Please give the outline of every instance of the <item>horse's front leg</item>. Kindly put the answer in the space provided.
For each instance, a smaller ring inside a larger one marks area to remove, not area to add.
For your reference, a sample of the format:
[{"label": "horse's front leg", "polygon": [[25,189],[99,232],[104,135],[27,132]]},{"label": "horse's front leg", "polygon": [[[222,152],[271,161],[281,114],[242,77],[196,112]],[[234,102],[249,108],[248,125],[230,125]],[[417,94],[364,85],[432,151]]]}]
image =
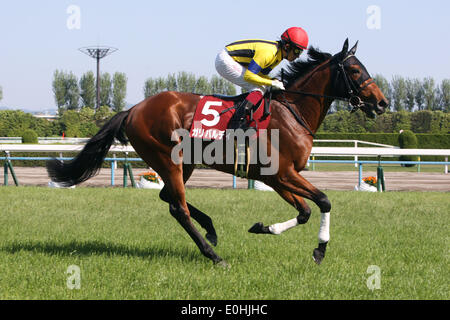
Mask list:
[{"label": "horse's front leg", "polygon": [[305,224],[309,219],[311,212],[310,208],[304,199],[288,191],[277,186],[273,186],[274,190],[284,199],[295,208],[297,209],[299,213],[297,217],[284,222],[273,224],[269,226],[264,226],[263,223],[259,222],[253,225],[248,231],[252,233],[265,234],[269,234],[278,235],[296,226],[301,224]]},{"label": "horse's front leg", "polygon": [[[330,218],[331,204],[326,195],[316,188],[296,171],[292,168],[282,175],[278,175],[267,183],[275,190],[284,190],[283,192],[279,192],[282,197],[289,201],[288,193],[292,193],[293,199],[297,200],[301,197],[312,200],[320,209],[321,213],[320,226],[318,236],[319,243],[318,248],[314,249],[313,254],[313,258],[316,263],[320,264],[325,255],[327,244],[330,238]],[[265,232],[258,232],[261,233],[265,233],[278,234],[300,224],[299,217],[267,227],[260,226]],[[304,217],[308,216],[309,211],[305,211]],[[301,204],[300,200],[298,203]]]}]

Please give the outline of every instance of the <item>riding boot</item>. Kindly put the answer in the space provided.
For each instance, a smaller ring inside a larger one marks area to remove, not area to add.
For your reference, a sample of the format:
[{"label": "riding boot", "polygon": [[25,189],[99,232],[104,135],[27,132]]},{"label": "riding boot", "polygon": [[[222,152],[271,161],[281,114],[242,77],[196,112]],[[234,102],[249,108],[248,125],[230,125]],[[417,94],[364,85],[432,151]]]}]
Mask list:
[{"label": "riding boot", "polygon": [[236,114],[233,118],[229,128],[235,130],[239,129],[243,129],[245,131],[248,127],[247,115],[249,117],[254,106],[254,104],[253,103],[245,99],[240,104],[236,109]]},{"label": "riding boot", "polygon": [[[249,123],[247,123],[247,116],[251,117],[253,108],[256,106],[263,96],[262,92],[258,90],[253,90],[255,91],[250,92],[244,101],[242,101],[240,105],[236,108],[236,113],[233,117],[232,122],[230,126],[231,129],[242,129],[244,130],[248,128]],[[250,118],[250,122],[254,119]]]}]

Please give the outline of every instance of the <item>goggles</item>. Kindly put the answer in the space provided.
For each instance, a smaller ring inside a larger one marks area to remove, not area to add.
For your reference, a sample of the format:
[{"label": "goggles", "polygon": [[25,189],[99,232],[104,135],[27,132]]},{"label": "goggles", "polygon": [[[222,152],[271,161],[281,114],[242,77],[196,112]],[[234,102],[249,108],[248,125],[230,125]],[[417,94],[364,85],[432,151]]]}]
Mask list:
[{"label": "goggles", "polygon": [[292,49],[295,55],[299,56],[303,51],[304,50],[296,47],[295,47]]}]

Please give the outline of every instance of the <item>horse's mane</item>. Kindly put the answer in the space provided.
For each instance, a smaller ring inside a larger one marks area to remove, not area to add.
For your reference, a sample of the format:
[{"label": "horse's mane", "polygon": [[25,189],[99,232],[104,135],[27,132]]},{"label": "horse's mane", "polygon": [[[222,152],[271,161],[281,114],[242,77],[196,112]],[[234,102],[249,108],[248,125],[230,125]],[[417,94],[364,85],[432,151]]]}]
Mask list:
[{"label": "horse's mane", "polygon": [[332,57],[331,53],[326,53],[319,50],[311,46],[307,51],[308,59],[304,60],[297,59],[289,64],[281,71],[284,74],[280,74],[277,76],[282,77],[283,82],[286,88],[290,87],[294,82],[308,74],[315,68]]}]

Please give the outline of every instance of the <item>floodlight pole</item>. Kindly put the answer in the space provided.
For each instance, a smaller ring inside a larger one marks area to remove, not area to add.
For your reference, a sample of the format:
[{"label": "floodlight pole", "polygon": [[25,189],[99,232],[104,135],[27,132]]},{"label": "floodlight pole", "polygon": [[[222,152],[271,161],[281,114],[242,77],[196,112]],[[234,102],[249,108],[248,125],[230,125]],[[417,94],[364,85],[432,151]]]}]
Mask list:
[{"label": "floodlight pole", "polygon": [[96,47],[83,47],[78,50],[82,52],[95,59],[96,59],[97,65],[96,91],[96,109],[98,110],[100,106],[100,60],[108,55],[109,55],[118,50],[117,48],[102,46],[98,46]]},{"label": "floodlight pole", "polygon": [[96,59],[97,66],[97,70],[96,75],[97,73],[96,80],[96,110],[98,110],[100,106],[100,59],[99,54],[97,54]]}]

